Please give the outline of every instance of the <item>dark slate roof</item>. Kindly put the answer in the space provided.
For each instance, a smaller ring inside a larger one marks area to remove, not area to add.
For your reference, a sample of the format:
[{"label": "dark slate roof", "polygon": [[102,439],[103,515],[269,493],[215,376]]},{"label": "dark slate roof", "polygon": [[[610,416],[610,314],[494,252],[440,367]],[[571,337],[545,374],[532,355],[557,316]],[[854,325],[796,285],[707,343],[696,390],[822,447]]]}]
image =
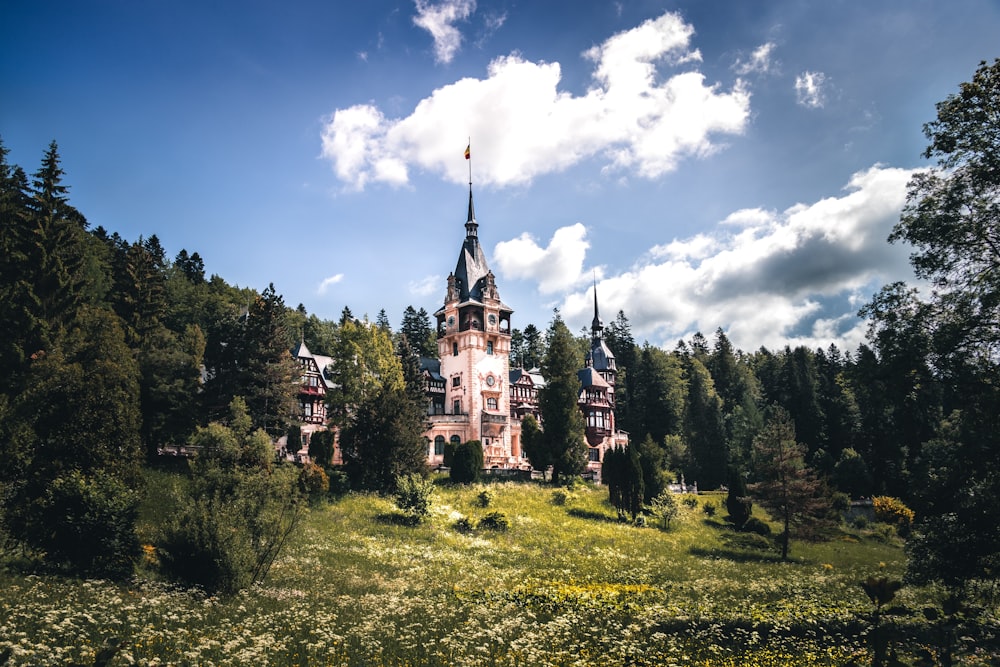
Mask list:
[{"label": "dark slate roof", "polygon": [[512,385],[517,382],[523,377],[527,377],[537,387],[543,387],[546,383],[544,378],[538,369],[526,370],[522,368],[518,368],[509,370],[509,380]]},{"label": "dark slate roof", "polygon": [[603,339],[599,338],[592,341],[591,351],[588,354],[588,364],[599,370],[609,370],[611,366],[608,361],[614,359],[614,356]]},{"label": "dark slate roof", "polygon": [[595,386],[600,387],[610,387],[609,383],[605,380],[595,368],[589,367],[578,371],[578,375],[582,388],[586,388]]},{"label": "dark slate roof", "polygon": [[440,373],[440,367],[441,365],[440,360],[428,357],[420,357],[419,360],[421,372],[427,372],[434,380],[444,380]]}]

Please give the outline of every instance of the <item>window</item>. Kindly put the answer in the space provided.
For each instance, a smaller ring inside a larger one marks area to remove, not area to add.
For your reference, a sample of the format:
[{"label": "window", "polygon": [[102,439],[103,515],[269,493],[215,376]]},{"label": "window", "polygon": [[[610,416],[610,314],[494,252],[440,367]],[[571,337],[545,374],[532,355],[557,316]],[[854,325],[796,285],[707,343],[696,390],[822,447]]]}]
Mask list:
[{"label": "window", "polygon": [[498,404],[497,399],[493,397],[489,397],[487,400],[487,409],[495,411],[498,409]]},{"label": "window", "polygon": [[450,441],[452,444],[457,446],[461,444],[461,439],[459,435],[453,435],[450,437]]},{"label": "window", "polygon": [[453,342],[452,348],[453,354],[453,356],[458,356],[458,346],[457,342]]},{"label": "window", "polygon": [[458,415],[462,414],[461,409],[461,401],[456,399],[453,404],[453,414]]},{"label": "window", "polygon": [[487,355],[493,355],[494,353],[494,349],[493,342],[488,340],[487,345]]},{"label": "window", "polygon": [[455,387],[459,387],[461,384],[461,377],[457,375],[452,378],[452,386]]},{"label": "window", "polygon": [[439,435],[435,437],[434,444],[434,455],[441,456],[444,454],[445,443],[445,439],[443,435]]},{"label": "window", "polygon": [[600,462],[600,450],[597,448],[589,448],[588,457],[590,462]]}]

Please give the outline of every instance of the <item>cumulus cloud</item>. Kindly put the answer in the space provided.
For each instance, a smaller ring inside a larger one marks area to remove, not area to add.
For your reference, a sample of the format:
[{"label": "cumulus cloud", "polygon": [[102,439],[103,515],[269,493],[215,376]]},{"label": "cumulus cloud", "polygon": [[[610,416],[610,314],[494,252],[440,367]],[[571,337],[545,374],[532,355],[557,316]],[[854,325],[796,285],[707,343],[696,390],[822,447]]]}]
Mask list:
[{"label": "cumulus cloud", "polygon": [[732,68],[738,75],[745,76],[751,74],[765,74],[769,72],[773,66],[772,53],[775,47],[774,43],[768,42],[755,49],[746,60],[739,58]]},{"label": "cumulus cloud", "polygon": [[[774,348],[790,345],[827,346],[831,341],[852,350],[863,339],[864,327],[855,316],[858,304],[868,299],[878,284],[893,280],[911,279],[906,248],[890,245],[885,241],[901,210],[912,171],[876,165],[852,176],[842,194],[809,204],[798,204],[780,212],[751,209],[732,213],[711,232],[657,246],[648,256],[623,273],[604,278],[598,286],[601,302],[626,313],[638,338],[667,345],[698,330],[709,334],[721,326],[737,346],[752,350],[761,344]],[[566,319],[586,320],[592,308],[592,297],[585,292],[567,295],[560,309]]]},{"label": "cumulus cloud", "polygon": [[444,293],[445,278],[437,275],[429,275],[417,281],[409,281],[408,286],[409,292],[416,296],[426,297],[432,295],[439,290]]},{"label": "cumulus cloud", "polygon": [[321,295],[325,294],[330,287],[342,281],[345,275],[341,273],[326,278],[317,286],[317,294]]},{"label": "cumulus cloud", "polygon": [[582,269],[589,243],[586,238],[586,228],[580,223],[558,229],[554,234],[547,247],[541,248],[534,237],[526,233],[512,240],[498,243],[494,250],[493,261],[503,276],[518,279],[529,279],[537,282],[539,293],[550,294],[571,288],[587,278]]},{"label": "cumulus cloud", "polygon": [[413,19],[414,24],[430,33],[434,41],[435,58],[438,63],[449,63],[460,48],[462,40],[462,36],[459,30],[455,27],[455,23],[466,19],[475,11],[476,5],[475,0],[446,0],[433,4],[424,0],[416,0],[417,15]]},{"label": "cumulus cloud", "polygon": [[796,77],[794,85],[798,104],[810,108],[819,108],[823,106],[825,102],[825,91],[824,89],[826,77],[822,72],[814,72],[806,71]]},{"label": "cumulus cloud", "polygon": [[633,172],[650,179],[675,169],[682,158],[706,156],[718,149],[715,136],[741,134],[749,120],[750,94],[740,79],[728,91],[709,83],[695,67],[702,55],[690,46],[694,30],[677,14],[665,13],[587,50],[582,56],[593,62],[593,84],[583,96],[560,90],[561,64],[529,61],[515,53],[497,58],[489,65],[486,78],[466,78],[441,87],[419,102],[409,116],[391,120],[373,103],[338,109],[324,123],[322,155],[332,162],[336,176],[351,188],[362,189],[372,182],[405,185],[411,167],[440,174],[456,183],[467,180],[466,163],[460,159],[466,136],[471,136],[477,183],[503,185],[528,183],[538,175],[562,170],[587,158],[603,159],[608,170]]}]

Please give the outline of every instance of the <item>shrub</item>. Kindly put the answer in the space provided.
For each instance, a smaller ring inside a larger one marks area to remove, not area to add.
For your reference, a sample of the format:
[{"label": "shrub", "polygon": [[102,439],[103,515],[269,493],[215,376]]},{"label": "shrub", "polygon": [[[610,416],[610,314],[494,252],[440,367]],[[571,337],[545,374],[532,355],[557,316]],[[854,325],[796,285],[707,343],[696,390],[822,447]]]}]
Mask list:
[{"label": "shrub", "polygon": [[492,502],[495,498],[495,492],[491,489],[487,488],[480,491],[477,497],[477,502],[480,507],[484,508],[489,507]]},{"label": "shrub", "polygon": [[467,484],[476,482],[480,479],[484,462],[482,443],[478,440],[471,440],[457,446],[452,456],[452,463],[450,473],[450,477],[453,482]]},{"label": "shrub", "polygon": [[472,523],[469,518],[464,516],[460,516],[454,523],[454,527],[458,532],[465,533],[469,533],[473,531],[473,527]]},{"label": "shrub", "polygon": [[135,530],[140,499],[140,495],[115,477],[102,473],[88,477],[76,470],[56,478],[49,486],[45,494],[29,512],[27,536],[29,544],[45,551],[49,560],[83,575],[116,578],[130,575],[140,552],[140,545]]},{"label": "shrub", "polygon": [[738,469],[732,468],[729,475],[730,480],[726,503],[729,519],[738,530],[752,515],[752,502],[746,487],[745,479]]},{"label": "shrub", "polygon": [[702,509],[705,515],[711,518],[715,516],[717,510],[717,506],[713,503],[708,501],[703,505]]},{"label": "shrub", "polygon": [[886,496],[876,496],[872,498],[874,512],[876,520],[896,526],[901,536],[908,534],[915,516],[913,511],[897,498]]},{"label": "shrub", "polygon": [[349,492],[351,487],[349,478],[346,472],[339,468],[331,468],[326,469],[329,485],[329,492],[331,496],[339,497],[344,495]]},{"label": "shrub", "polygon": [[641,528],[646,526],[646,516],[640,514],[635,517],[633,524],[637,527]]},{"label": "shrub", "polygon": [[194,467],[195,477],[178,504],[183,507],[163,529],[159,552],[164,574],[184,584],[198,586],[210,593],[231,594],[264,579],[289,538],[302,522],[305,511],[298,485],[298,475],[293,467],[280,466],[272,470],[225,470],[209,465]]},{"label": "shrub", "polygon": [[305,463],[299,471],[298,482],[300,491],[309,497],[311,501],[315,502],[328,493],[330,487],[329,480],[323,468],[313,463]]},{"label": "shrub", "polygon": [[555,489],[552,494],[552,504],[559,506],[563,506],[567,503],[570,498],[570,494],[566,491],[562,489]]},{"label": "shrub", "polygon": [[394,497],[397,507],[415,522],[421,522],[429,515],[431,500],[434,488],[432,481],[417,474],[411,473],[397,478],[396,485],[396,492]]},{"label": "shrub", "polygon": [[773,545],[771,541],[763,535],[751,532],[743,532],[739,533],[732,533],[726,534],[723,538],[728,547],[748,550],[769,551],[773,549]]},{"label": "shrub", "polygon": [[753,533],[766,537],[771,535],[772,531],[770,525],[756,517],[750,517],[742,528],[743,532]]},{"label": "shrub", "polygon": [[661,528],[665,530],[669,528],[669,524],[679,514],[679,507],[673,494],[668,490],[664,490],[652,500],[651,507],[653,515],[659,520]]},{"label": "shrub", "polygon": [[478,527],[481,529],[491,530],[499,532],[504,532],[508,530],[510,526],[509,520],[503,512],[495,511],[483,517],[479,522]]},{"label": "shrub", "polygon": [[686,495],[682,500],[682,504],[686,507],[690,509],[694,509],[697,507],[698,503],[697,497],[692,495]]}]

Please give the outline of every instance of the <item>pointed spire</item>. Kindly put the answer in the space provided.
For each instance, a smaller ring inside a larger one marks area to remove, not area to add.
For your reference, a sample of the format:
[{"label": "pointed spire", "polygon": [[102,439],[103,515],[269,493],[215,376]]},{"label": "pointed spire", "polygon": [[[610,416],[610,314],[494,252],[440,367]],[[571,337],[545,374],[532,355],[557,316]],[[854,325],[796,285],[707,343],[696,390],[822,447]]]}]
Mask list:
[{"label": "pointed spire", "polygon": [[592,321],[592,338],[602,338],[603,323],[599,316],[598,303],[596,280],[596,271],[594,277],[594,317]]}]

